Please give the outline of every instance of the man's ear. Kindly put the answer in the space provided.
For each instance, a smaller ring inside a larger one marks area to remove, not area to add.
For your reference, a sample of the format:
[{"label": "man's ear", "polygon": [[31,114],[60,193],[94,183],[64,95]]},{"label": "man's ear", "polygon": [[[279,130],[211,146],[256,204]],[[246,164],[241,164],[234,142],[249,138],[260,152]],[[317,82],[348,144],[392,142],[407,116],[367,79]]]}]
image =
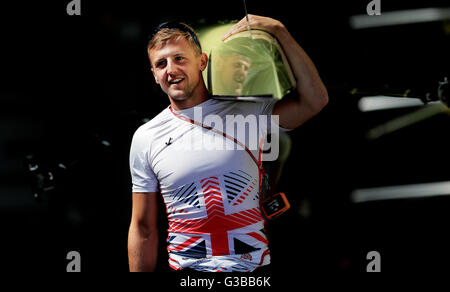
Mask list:
[{"label": "man's ear", "polygon": [[201,55],[201,59],[200,70],[203,71],[206,69],[208,62],[208,55],[207,57],[206,53],[202,53]]}]

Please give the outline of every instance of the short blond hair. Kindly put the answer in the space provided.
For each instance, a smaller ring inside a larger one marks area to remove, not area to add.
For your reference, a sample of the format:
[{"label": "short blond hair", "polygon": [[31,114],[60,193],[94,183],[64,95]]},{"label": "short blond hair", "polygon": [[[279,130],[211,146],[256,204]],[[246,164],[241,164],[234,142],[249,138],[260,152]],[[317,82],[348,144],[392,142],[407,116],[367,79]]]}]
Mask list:
[{"label": "short blond hair", "polygon": [[161,48],[166,45],[167,42],[171,40],[178,40],[183,38],[186,39],[195,51],[197,56],[202,53],[200,42],[198,42],[198,38],[193,29],[189,26],[183,23],[179,23],[181,28],[175,27],[176,28],[169,27],[165,27],[158,30],[152,36],[148,44],[147,48],[148,54],[153,49],[157,49]]}]

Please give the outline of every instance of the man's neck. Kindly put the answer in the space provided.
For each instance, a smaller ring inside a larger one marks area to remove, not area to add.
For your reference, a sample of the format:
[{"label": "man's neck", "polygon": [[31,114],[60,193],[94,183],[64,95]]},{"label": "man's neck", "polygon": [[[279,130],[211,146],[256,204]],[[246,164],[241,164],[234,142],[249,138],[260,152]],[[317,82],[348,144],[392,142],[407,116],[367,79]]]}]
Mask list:
[{"label": "man's neck", "polygon": [[185,100],[179,101],[173,99],[169,96],[172,108],[175,110],[182,110],[194,107],[204,102],[209,99],[210,99],[210,96],[206,88],[206,87],[203,86],[200,91],[200,92]]}]

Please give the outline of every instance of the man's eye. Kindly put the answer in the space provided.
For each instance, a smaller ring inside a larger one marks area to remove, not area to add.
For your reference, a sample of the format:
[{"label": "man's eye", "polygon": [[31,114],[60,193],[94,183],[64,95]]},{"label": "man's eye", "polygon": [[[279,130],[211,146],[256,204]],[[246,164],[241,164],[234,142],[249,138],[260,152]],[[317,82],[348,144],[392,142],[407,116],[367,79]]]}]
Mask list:
[{"label": "man's eye", "polygon": [[180,61],[184,59],[183,57],[179,56],[178,55],[175,59],[178,61]]},{"label": "man's eye", "polygon": [[164,61],[161,61],[157,62],[156,66],[159,67],[160,67],[164,66],[166,62]]}]

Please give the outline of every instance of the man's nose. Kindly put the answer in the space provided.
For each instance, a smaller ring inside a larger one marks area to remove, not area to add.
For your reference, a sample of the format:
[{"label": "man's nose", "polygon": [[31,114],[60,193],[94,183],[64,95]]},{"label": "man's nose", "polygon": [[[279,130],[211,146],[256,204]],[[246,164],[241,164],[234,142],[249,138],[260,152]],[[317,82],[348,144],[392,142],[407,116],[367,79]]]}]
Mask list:
[{"label": "man's nose", "polygon": [[167,70],[167,74],[172,74],[176,73],[177,69],[176,63],[171,60],[169,60],[168,59],[166,68]]}]

